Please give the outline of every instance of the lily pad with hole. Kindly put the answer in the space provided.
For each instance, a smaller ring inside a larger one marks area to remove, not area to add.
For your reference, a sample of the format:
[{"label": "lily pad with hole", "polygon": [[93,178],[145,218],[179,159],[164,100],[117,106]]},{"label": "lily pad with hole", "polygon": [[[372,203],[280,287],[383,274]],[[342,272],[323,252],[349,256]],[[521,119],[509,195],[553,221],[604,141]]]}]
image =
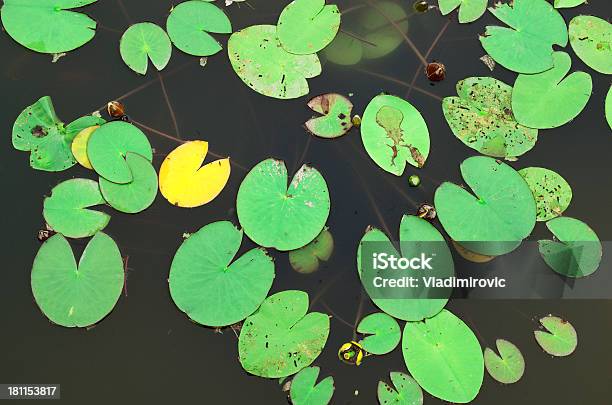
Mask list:
[{"label": "lily pad with hole", "polygon": [[512,158],[520,156],[533,148],[537,140],[538,131],[518,124],[513,114],[511,102],[512,98],[512,87],[492,77],[470,77],[457,83],[457,91],[458,97],[445,97],[442,103],[444,116],[454,135],[467,146],[485,155],[503,158]]},{"label": "lily pad with hole", "polygon": [[98,0],[5,0],[0,12],[3,27],[9,35],[22,46],[40,53],[56,54],[71,51],[89,42],[95,36],[96,21],[84,14],[71,10],[82,7],[96,2]]},{"label": "lily pad with hole", "polygon": [[392,385],[390,385],[383,381],[379,381],[378,385],[377,394],[378,400],[380,405],[423,405],[423,394],[421,388],[414,379],[405,373],[397,372],[391,372],[390,374]]},{"label": "lily pad with hole", "polygon": [[305,124],[308,131],[314,135],[324,138],[336,138],[345,135],[353,126],[351,118],[352,116],[353,104],[349,99],[342,95],[334,93],[320,95],[315,97],[308,102],[308,108],[322,115],[310,119]]},{"label": "lily pad with hole", "polygon": [[264,249],[252,249],[234,260],[241,245],[243,234],[231,222],[221,221],[208,224],[187,238],[178,249],[172,262],[169,278],[170,294],[177,307],[193,320],[201,325],[217,327],[230,325],[243,320],[253,313],[265,299],[271,287],[274,277],[274,262]]},{"label": "lily pad with hole", "polygon": [[310,243],[323,230],[330,211],[330,199],[327,184],[320,172],[311,166],[303,165],[297,172],[288,186],[288,173],[284,162],[276,159],[266,159],[251,169],[241,184],[237,196],[237,213],[239,221],[248,237],[256,243],[265,247],[272,247],[282,251],[298,249]]},{"label": "lily pad with hole", "polygon": [[76,178],[64,181],[52,189],[51,196],[45,198],[43,205],[43,216],[52,229],[70,238],[81,238],[91,236],[104,229],[110,220],[110,216],[105,213],[93,210],[87,208],[106,203],[99,190],[98,183],[92,180]]},{"label": "lily pad with hole", "polygon": [[325,405],[329,404],[334,392],[334,380],[332,376],[329,376],[317,383],[317,379],[321,368],[312,366],[305,368],[295,375],[291,382],[290,395],[291,405]]},{"label": "lily pad with hole", "polygon": [[334,249],[334,242],[333,237],[326,226],[317,237],[311,242],[302,248],[295,250],[289,252],[289,262],[293,269],[299,273],[306,274],[312,273],[318,270],[321,261],[325,262],[328,261],[332,254]]},{"label": "lily pad with hole", "polygon": [[381,355],[389,353],[395,349],[401,340],[401,330],[397,321],[390,316],[384,313],[373,313],[362,319],[357,327],[357,332],[361,334],[368,335],[359,342],[368,353],[377,355]]},{"label": "lily pad with hole", "polygon": [[554,0],[553,6],[558,9],[561,8],[572,8],[586,3],[588,1],[586,0]]},{"label": "lily pad with hole", "polygon": [[447,310],[442,310],[438,315],[420,322],[408,322],[403,330],[402,347],[404,359],[409,372],[422,388],[431,395],[445,401],[456,403],[466,403],[472,401],[478,393],[482,385],[484,374],[484,363],[482,350],[479,342],[471,329],[459,318]]},{"label": "lily pad with hole", "polygon": [[456,241],[472,252],[489,256],[497,256],[514,251],[534,228],[536,220],[536,205],[531,190],[521,175],[507,164],[489,157],[478,156],[466,159],[460,167],[463,178],[467,186],[471,188],[473,194],[461,186],[448,182],[443,183],[435,192],[434,202],[441,224],[452,239]]},{"label": "lily pad with hole", "polygon": [[537,342],[546,353],[558,357],[568,356],[574,352],[577,346],[578,342],[577,334],[575,328],[567,321],[561,318],[550,315],[539,319],[545,330],[534,331],[534,335]]},{"label": "lily pad with hole", "polygon": [[587,276],[595,272],[598,268],[601,262],[602,256],[602,245],[597,235],[588,225],[581,221],[573,218],[565,217],[561,217],[548,221],[546,225],[556,238],[556,240],[542,240],[538,241],[540,254],[548,266],[558,273],[568,277],[578,278]]},{"label": "lily pad with hole", "polygon": [[438,5],[442,15],[447,15],[459,7],[459,23],[469,23],[477,20],[486,12],[488,0],[439,0]]},{"label": "lily pad with hole", "polygon": [[496,339],[496,345],[499,355],[491,349],[487,347],[484,352],[484,360],[485,366],[490,376],[497,381],[506,384],[510,384],[518,382],[523,376],[525,369],[525,360],[520,350],[512,343],[503,339]]},{"label": "lily pad with hole", "polygon": [[489,8],[492,14],[510,27],[487,26],[484,36],[480,36],[480,41],[487,52],[496,62],[508,69],[519,73],[530,74],[540,73],[554,67],[553,52],[553,45],[565,47],[568,41],[568,33],[566,24],[560,13],[549,3],[545,0],[514,0],[512,4],[498,2],[494,7]]},{"label": "lily pad with hole", "polygon": [[593,69],[601,73],[608,74],[612,74],[612,24],[601,18],[593,16],[580,15],[575,17],[570,21],[569,28],[569,40],[572,48],[578,57],[586,64]]},{"label": "lily pad with hole", "polygon": [[329,317],[323,313],[315,312],[308,313],[309,303],[308,294],[302,291],[289,290],[277,293],[267,298],[256,312],[245,320],[240,334],[238,346],[240,362],[245,370],[254,375],[267,378],[281,378],[295,373],[312,364],[320,354],[328,338],[330,324]]},{"label": "lily pad with hole", "polygon": [[140,74],[146,75],[149,59],[158,71],[163,70],[169,62],[172,51],[172,45],[170,39],[164,30],[156,24],[146,22],[136,24],[129,27],[124,33],[120,41],[120,53],[123,60],[126,64],[131,69]]},{"label": "lily pad with hole", "polygon": [[421,114],[412,104],[398,97],[382,94],[372,99],[366,108],[362,119],[361,128],[362,141],[367,152],[377,165],[386,171],[398,176],[402,175],[407,163],[418,168],[423,167],[429,154],[430,146],[429,132],[426,123]]},{"label": "lily pad with hole", "polygon": [[99,125],[95,125],[86,128],[82,130],[76,135],[71,144],[71,150],[74,157],[80,165],[88,169],[93,170],[87,154],[87,146],[89,139],[91,135],[95,130],[99,128]]},{"label": "lily pad with hole", "polygon": [[554,171],[545,168],[535,167],[530,167],[519,170],[519,172],[524,178],[532,192],[536,203],[536,221],[547,221],[561,215],[568,207],[572,198],[572,191],[570,186],[564,178]]},{"label": "lily pad with hole", "polygon": [[55,324],[67,327],[87,327],[100,321],[110,313],[119,299],[124,283],[124,274],[123,261],[116,243],[106,234],[99,232],[88,242],[77,266],[72,249],[64,236],[57,234],[48,239],[40,248],[34,260],[31,276],[32,291],[37,304],[46,317]]}]

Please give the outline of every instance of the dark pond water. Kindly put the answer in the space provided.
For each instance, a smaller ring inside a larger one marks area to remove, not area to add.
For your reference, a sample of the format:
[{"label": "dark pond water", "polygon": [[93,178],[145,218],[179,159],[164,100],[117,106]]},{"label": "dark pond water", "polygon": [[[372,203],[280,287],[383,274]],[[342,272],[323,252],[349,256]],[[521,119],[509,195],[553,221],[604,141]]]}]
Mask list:
[{"label": "dark pond water", "polygon": [[[361,296],[355,268],[356,246],[368,224],[395,231],[403,214],[413,212],[419,202],[431,201],[436,187],[444,180],[460,182],[458,164],[475,153],[453,137],[443,118],[438,97],[453,95],[455,82],[466,77],[491,74],[478,59],[484,54],[476,36],[493,20],[490,15],[469,26],[452,22],[429,57],[447,64],[447,80],[432,87],[421,73],[415,84],[437,97],[414,91],[407,97],[422,113],[429,126],[433,148],[417,189],[407,187],[407,173],[401,179],[382,172],[364,153],[357,131],[334,142],[311,138],[300,125],[311,115],[303,100],[281,101],[260,96],[246,87],[233,72],[225,53],[211,57],[203,69],[197,59],[175,51],[163,79],[177,119],[180,135],[186,139],[206,139],[214,153],[231,156],[235,164],[228,186],[215,201],[193,211],[172,207],[160,196],[148,211],[131,217],[114,212],[107,231],[118,243],[124,255],[129,255],[128,293],[104,321],[90,330],[72,330],[50,325],[35,305],[30,288],[30,267],[39,244],[34,235],[42,225],[42,200],[54,185],[69,177],[92,177],[92,173],[76,167],[67,172],[54,174],[30,170],[26,154],[13,151],[10,141],[11,123],[23,108],[45,94],[52,96],[60,116],[69,121],[137,88],[124,101],[133,120],[170,135],[175,131],[155,72],[141,78],[125,67],[118,54],[118,39],[130,22],[151,21],[163,24],[173,1],[124,0],[125,10],[115,0],[101,0],[87,10],[101,25],[93,42],[52,64],[49,56],[35,54],[18,46],[5,34],[0,35],[0,126],[4,134],[0,157],[2,180],[2,240],[4,263],[0,285],[0,383],[62,383],[62,402],[74,404],[144,403],[281,404],[287,402],[277,382],[248,376],[237,361],[237,339],[231,331],[218,334],[189,322],[170,300],[167,284],[169,265],[183,235],[215,220],[236,219],[234,207],[237,190],[247,168],[270,156],[285,160],[290,171],[305,161],[317,167],[328,181],[333,205],[328,224],[337,244],[332,259],[313,275],[299,275],[290,268],[286,254],[276,254],[276,277],[272,292],[293,288],[320,295],[313,309],[326,311],[325,305],[351,324],[355,319]],[[499,336],[513,341],[523,350],[528,366],[522,381],[505,387],[487,377],[475,404],[574,403],[604,404],[612,393],[611,300],[476,300],[456,299],[447,305],[476,331],[483,346],[491,346]],[[535,149],[515,163],[515,167],[544,166],[560,172],[571,184],[575,195],[567,214],[588,222],[605,242],[612,237],[611,133],[604,120],[603,102],[611,80],[585,67],[572,53],[575,68],[593,73],[594,93],[586,110],[571,124],[542,134]],[[404,96],[406,86],[367,73],[363,70],[409,82],[420,63],[404,43],[387,57],[358,64],[357,69],[325,64],[322,76],[310,81],[312,95],[328,92],[351,93],[357,111],[361,113],[371,98],[383,91]],[[353,335],[350,327],[333,318],[330,340],[316,364],[336,379],[335,404],[374,404],[377,381],[387,377],[390,371],[405,370],[400,350],[380,358],[369,358],[359,369],[338,362],[336,349]],[[577,351],[569,358],[557,359],[544,354],[532,339],[537,317],[556,313],[575,324],[580,341]],[[285,2],[250,0],[251,8],[244,4],[227,9],[235,29],[259,23],[274,23]],[[426,50],[448,20],[434,11],[410,17],[409,35],[420,50]],[[609,1],[592,0],[588,6],[562,12],[567,21],[577,13],[610,16]],[[156,153],[156,167],[176,143],[148,131]],[[512,84],[515,75],[497,67],[493,76]],[[547,234],[544,224],[537,224],[534,239]],[[343,9],[362,3],[355,1],[338,1]],[[363,312],[371,313],[376,309],[367,301]],[[405,10],[411,10],[412,1],[400,1]],[[244,241],[242,250],[251,249],[253,243]],[[425,403],[440,403],[428,396]],[[604,265],[600,273],[612,271]]]}]

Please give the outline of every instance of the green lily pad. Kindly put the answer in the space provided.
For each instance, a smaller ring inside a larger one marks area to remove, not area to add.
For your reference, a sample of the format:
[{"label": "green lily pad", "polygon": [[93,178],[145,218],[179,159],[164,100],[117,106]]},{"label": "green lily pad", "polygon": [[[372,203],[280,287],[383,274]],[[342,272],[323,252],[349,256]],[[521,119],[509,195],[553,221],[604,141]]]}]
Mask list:
[{"label": "green lily pad", "polygon": [[565,77],[571,67],[571,57],[562,51],[553,53],[554,67],[542,73],[529,75],[521,74],[516,80],[512,94],[512,109],[517,121],[522,125],[532,128],[544,129],[559,127],[571,121],[585,108],[592,91],[592,78],[587,72],[575,72]]},{"label": "green lily pad", "polygon": [[605,113],[607,122],[611,129],[612,129],[612,86],[611,86],[607,94],[605,102]]},{"label": "green lily pad", "polygon": [[515,383],[521,379],[525,370],[525,361],[523,356],[519,349],[512,343],[503,339],[496,339],[496,345],[499,355],[491,349],[487,347],[484,352],[484,361],[486,369],[492,378],[499,382],[506,384],[510,384]]},{"label": "green lily pad", "polygon": [[577,346],[578,340],[575,328],[567,321],[555,316],[550,315],[540,319],[540,322],[547,331],[534,331],[535,338],[538,343],[546,353],[560,357],[567,356],[574,352]]},{"label": "green lily pad", "polygon": [[566,46],[568,41],[568,34],[566,25],[560,13],[553,8],[551,4],[544,0],[514,0],[512,4],[504,3],[499,3],[488,9],[500,20],[511,27],[487,26],[484,36],[480,36],[480,41],[487,52],[496,62],[508,69],[520,73],[530,74],[539,73],[550,69],[554,66],[553,53],[553,45]]},{"label": "green lily pad", "polygon": [[486,12],[488,0],[439,0],[438,3],[442,15],[446,15],[450,13],[454,10],[459,7],[459,23],[469,23],[477,20]]},{"label": "green lily pad", "polygon": [[586,3],[588,1],[586,0],[554,0],[554,7],[558,9],[561,8],[572,8]]},{"label": "green lily pad", "polygon": [[339,32],[334,39],[323,51],[326,60],[337,65],[350,66],[359,63],[363,57],[363,53],[362,43],[358,40],[342,32]]},{"label": "green lily pad", "polygon": [[357,332],[363,334],[369,335],[359,342],[365,350],[369,353],[377,355],[381,355],[389,353],[395,349],[401,340],[401,330],[396,320],[390,316],[384,313],[374,313],[367,316],[361,320],[357,328]]},{"label": "green lily pad", "polygon": [[377,165],[384,170],[401,177],[407,163],[419,168],[423,167],[429,154],[430,146],[429,132],[425,121],[419,111],[410,103],[398,97],[384,94],[372,99],[366,108],[361,125],[362,141],[367,152]]},{"label": "green lily pad", "polygon": [[122,121],[114,121],[105,124],[92,133],[87,145],[87,152],[90,162],[94,169],[100,176],[113,183],[124,184],[131,182],[133,179],[133,175],[125,159],[126,153],[131,152],[138,154],[151,162],[152,160],[152,149],[147,137],[140,129],[133,125]]},{"label": "green lily pad", "polygon": [[234,70],[244,83],[254,90],[266,96],[282,99],[292,99],[307,95],[310,90],[306,79],[318,76],[321,72],[321,64],[316,54],[306,55],[294,55],[283,49],[276,35],[276,27],[272,25],[258,25],[249,27],[232,34],[228,43],[228,49],[230,61]]},{"label": "green lily pad", "polygon": [[330,323],[328,315],[316,312],[308,312],[309,303],[308,294],[302,291],[289,290],[277,293],[267,298],[256,312],[245,320],[240,334],[238,347],[239,351],[239,360],[246,371],[257,376],[269,378],[280,378],[293,374],[310,365],[320,354],[328,338]]},{"label": "green lily pad", "polygon": [[163,70],[169,62],[172,51],[172,45],[168,36],[165,31],[156,24],[146,22],[133,25],[124,32],[120,42],[120,53],[125,64],[136,72],[144,75],[147,71],[149,58],[158,71]]},{"label": "green lily pad", "polygon": [[474,194],[460,186],[449,182],[443,183],[435,192],[434,202],[440,222],[450,237],[474,253],[490,256],[498,256],[516,249],[534,228],[536,220],[536,205],[531,190],[521,175],[507,164],[492,158],[479,156],[466,159],[460,167],[463,178]]},{"label": "green lily pad", "polygon": [[302,248],[295,250],[289,252],[289,262],[293,269],[299,273],[306,274],[312,273],[318,270],[320,262],[329,260],[334,249],[334,242],[332,234],[325,227],[318,236],[311,242]]},{"label": "green lily pad", "polygon": [[328,376],[317,384],[316,382],[320,371],[319,367],[308,367],[303,369],[292,379],[290,393],[291,405],[326,405],[330,403],[334,390],[334,380],[332,376]]},{"label": "green lily pad", "polygon": [[578,57],[586,64],[593,69],[601,73],[608,74],[612,74],[612,25],[605,20],[598,17],[581,15],[573,18],[570,22],[569,27],[569,38],[571,46]]},{"label": "green lily pad", "polygon": [[95,34],[96,22],[86,15],[69,10],[81,7],[97,2],[97,0],[5,0],[0,12],[3,26],[6,31],[13,39],[26,48],[42,53],[56,54],[70,51],[80,47],[91,40]]},{"label": "green lily pad", "polygon": [[442,103],[444,116],[454,135],[467,146],[483,154],[495,157],[506,158],[513,158],[522,155],[533,148],[537,140],[538,131],[518,124],[512,112],[512,87],[496,79],[489,77],[470,77],[457,83],[457,93],[459,97],[445,97]]},{"label": "green lily pad", "polygon": [[345,135],[353,126],[351,118],[353,106],[352,102],[347,98],[342,95],[333,93],[316,96],[308,102],[308,107],[323,116],[313,117],[305,123],[306,128],[314,135],[324,138],[336,138]]},{"label": "green lily pad", "polygon": [[98,231],[87,245],[77,266],[72,249],[64,236],[57,234],[48,239],[40,248],[34,261],[31,276],[32,289],[36,302],[41,310],[53,323],[66,327],[86,327],[97,323],[110,313],[118,300],[124,284],[123,260],[116,244],[108,235]]},{"label": "green lily pad", "polygon": [[247,175],[240,186],[237,197],[237,214],[244,231],[251,240],[264,247],[272,247],[282,251],[295,250],[308,244],[323,230],[330,211],[330,200],[327,185],[324,178],[315,168],[305,165],[301,167],[287,186],[288,179],[287,170],[283,161],[272,159],[267,159],[257,164]]},{"label": "green lily pad", "polygon": [[76,178],[64,181],[53,188],[51,196],[44,199],[43,215],[47,223],[57,232],[71,238],[80,238],[92,236],[106,227],[110,219],[109,215],[102,212],[86,209],[93,206],[104,204],[105,201],[100,192],[98,183],[92,180]]},{"label": "green lily pad", "polygon": [[274,278],[274,262],[263,249],[252,249],[231,263],[240,248],[243,234],[231,222],[221,221],[206,225],[186,239],[176,253],[172,262],[169,279],[170,293],[177,307],[197,323],[208,326],[227,326],[243,320],[254,312],[264,300],[270,289]]},{"label": "green lily pad", "polygon": [[547,222],[546,224],[548,228],[558,240],[539,240],[539,250],[542,257],[549,267],[550,267],[556,272],[565,276],[577,278],[588,276],[597,270],[600,264],[602,256],[602,245],[597,235],[588,225],[581,221],[573,218],[565,217],[560,217]]},{"label": "green lily pad", "polygon": [[478,340],[472,331],[463,321],[447,310],[442,310],[438,315],[420,322],[408,322],[403,331],[402,348],[405,362],[409,372],[422,388],[433,396],[449,402],[458,403],[466,403],[472,401],[478,393],[482,384],[484,375],[484,363],[482,350]]},{"label": "green lily pad", "polygon": [[383,381],[379,381],[377,392],[378,400],[380,405],[423,405],[423,395],[421,387],[409,375],[399,372],[391,372],[390,375],[393,386],[388,384]]},{"label": "green lily pad", "polygon": [[519,170],[519,172],[524,178],[532,192],[536,203],[536,221],[547,221],[561,215],[568,207],[572,198],[572,191],[570,186],[564,178],[555,172],[546,168],[534,167],[530,167]]},{"label": "green lily pad", "polygon": [[157,194],[158,184],[157,173],[149,160],[135,153],[128,152],[126,155],[126,162],[133,176],[133,180],[129,183],[123,184],[113,183],[100,176],[99,182],[100,190],[106,202],[112,207],[121,212],[128,213],[137,213],[144,210],[153,204]]},{"label": "green lily pad", "polygon": [[168,17],[166,26],[168,34],[173,44],[180,50],[188,54],[196,56],[209,56],[218,53],[222,48],[218,41],[213,38],[209,33],[226,34],[230,34],[232,30],[231,22],[222,10],[210,2],[197,0],[193,0],[183,2],[174,7]]}]

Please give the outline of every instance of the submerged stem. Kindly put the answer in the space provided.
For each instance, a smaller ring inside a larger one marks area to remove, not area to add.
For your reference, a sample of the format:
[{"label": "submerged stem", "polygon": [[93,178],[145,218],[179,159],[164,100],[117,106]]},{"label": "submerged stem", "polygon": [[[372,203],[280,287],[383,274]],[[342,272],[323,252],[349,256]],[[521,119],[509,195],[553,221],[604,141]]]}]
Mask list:
[{"label": "submerged stem", "polygon": [[442,102],[442,97],[439,96],[426,90],[416,86],[411,86],[411,84],[401,80],[394,77],[379,73],[370,71],[362,68],[352,67],[350,68],[354,70],[366,74],[376,77],[381,78],[408,88],[412,88],[416,91],[426,95],[435,99]]},{"label": "submerged stem", "polygon": [[182,139],[180,135],[179,129],[175,113],[169,98],[163,78],[160,72],[158,70],[157,74],[161,87],[163,95],[171,117],[177,138]]}]

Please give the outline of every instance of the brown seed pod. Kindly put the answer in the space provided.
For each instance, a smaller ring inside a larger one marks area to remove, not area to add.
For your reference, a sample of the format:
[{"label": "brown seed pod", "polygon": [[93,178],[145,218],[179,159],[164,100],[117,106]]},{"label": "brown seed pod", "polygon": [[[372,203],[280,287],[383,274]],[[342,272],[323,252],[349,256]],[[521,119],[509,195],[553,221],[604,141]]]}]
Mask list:
[{"label": "brown seed pod", "polygon": [[417,216],[419,217],[430,221],[435,219],[437,215],[437,213],[434,207],[430,204],[424,203],[419,206],[417,212]]},{"label": "brown seed pod", "polygon": [[425,71],[428,79],[433,82],[436,82],[444,80],[446,75],[446,70],[445,65],[439,62],[432,62],[427,65]]},{"label": "brown seed pod", "polygon": [[107,104],[107,111],[109,115],[113,118],[118,119],[120,119],[125,116],[125,108],[123,104],[117,101],[112,101]]}]

